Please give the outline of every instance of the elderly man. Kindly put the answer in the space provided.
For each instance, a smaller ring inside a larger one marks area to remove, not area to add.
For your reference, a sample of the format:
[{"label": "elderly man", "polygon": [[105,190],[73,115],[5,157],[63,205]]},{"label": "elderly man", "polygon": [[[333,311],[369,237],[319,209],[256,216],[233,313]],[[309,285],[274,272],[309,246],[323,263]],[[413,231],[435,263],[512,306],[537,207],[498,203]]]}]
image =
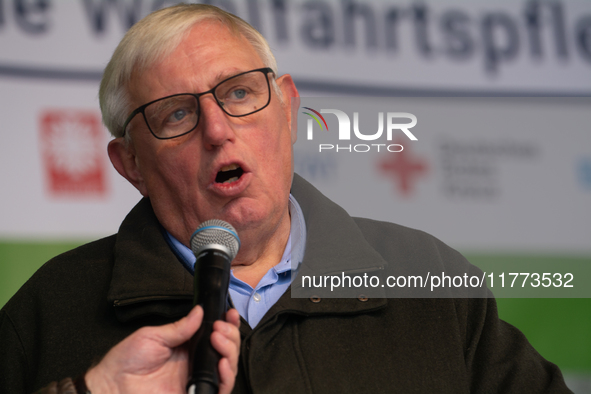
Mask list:
[{"label": "elderly man", "polygon": [[[297,139],[291,120],[290,99],[298,95],[290,75],[278,76],[274,58],[262,36],[245,22],[212,6],[180,5],[149,14],[126,34],[105,71],[100,93],[104,122],[116,138],[107,147],[114,168],[145,196],[123,222],[118,234],[62,255],[44,266],[4,308],[0,328],[3,350],[1,390],[26,393],[62,377],[82,375],[100,356],[139,327],[168,323],[186,315],[191,308],[194,257],[188,248],[191,233],[204,221],[215,218],[230,222],[238,231],[242,246],[233,264],[230,286],[231,300],[242,316],[240,360],[234,389],[235,393],[357,393],[568,392],[558,368],[543,359],[517,330],[498,319],[494,299],[392,299],[364,297],[339,299],[292,298],[291,267],[323,266],[326,272],[356,270],[359,263],[387,272],[410,269],[419,262],[451,271],[474,271],[459,254],[428,235],[395,225],[353,218],[296,175],[292,166],[292,145]],[[137,350],[137,332],[112,349],[104,359],[86,374],[86,384],[96,387],[117,369],[104,366],[123,365],[133,356],[120,348]],[[222,380],[231,385],[232,362],[225,362]],[[218,349],[227,360],[232,359],[232,345]],[[231,333],[224,338],[233,342]]]}]

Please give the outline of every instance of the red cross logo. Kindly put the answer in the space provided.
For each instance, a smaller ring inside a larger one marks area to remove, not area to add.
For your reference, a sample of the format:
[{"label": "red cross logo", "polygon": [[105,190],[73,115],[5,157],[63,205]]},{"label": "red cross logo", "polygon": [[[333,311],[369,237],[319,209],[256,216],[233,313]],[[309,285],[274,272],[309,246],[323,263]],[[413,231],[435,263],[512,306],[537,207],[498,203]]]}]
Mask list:
[{"label": "red cross logo", "polygon": [[[428,167],[427,162],[424,160],[415,156],[410,149],[410,145],[406,144],[401,152],[392,153],[388,153],[386,158],[382,160],[378,163],[379,170],[392,178],[396,185],[397,189],[402,195],[407,196],[412,192],[414,183],[417,177],[421,177],[427,174]],[[402,141],[400,140],[395,143],[402,145]]]}]

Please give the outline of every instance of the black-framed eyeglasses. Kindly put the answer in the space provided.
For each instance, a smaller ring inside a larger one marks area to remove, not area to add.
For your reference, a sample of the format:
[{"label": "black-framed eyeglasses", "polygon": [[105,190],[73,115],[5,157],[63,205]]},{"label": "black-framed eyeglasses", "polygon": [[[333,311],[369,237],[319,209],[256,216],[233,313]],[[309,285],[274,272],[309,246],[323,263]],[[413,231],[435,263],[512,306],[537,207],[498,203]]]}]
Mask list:
[{"label": "black-framed eyeglasses", "polygon": [[161,98],[142,105],[133,111],[126,120],[123,127],[123,136],[129,123],[138,113],[142,113],[149,130],[158,139],[169,139],[179,137],[193,131],[198,125],[200,112],[199,97],[211,93],[218,104],[227,115],[234,117],[246,116],[257,112],[267,107],[271,100],[270,84],[267,74],[274,71],[270,68],[266,67],[240,73],[222,81],[210,90],[200,93],[182,93]]}]

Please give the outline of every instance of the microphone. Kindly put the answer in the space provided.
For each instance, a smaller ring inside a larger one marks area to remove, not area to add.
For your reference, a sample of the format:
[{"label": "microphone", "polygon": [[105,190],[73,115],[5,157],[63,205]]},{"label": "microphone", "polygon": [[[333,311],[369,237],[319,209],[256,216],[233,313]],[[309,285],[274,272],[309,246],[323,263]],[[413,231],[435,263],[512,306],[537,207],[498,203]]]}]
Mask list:
[{"label": "microphone", "polygon": [[202,305],[204,312],[203,321],[199,329],[191,339],[189,347],[189,372],[191,377],[187,385],[188,394],[218,393],[219,385],[218,367],[220,356],[211,344],[210,338],[213,331],[213,323],[223,317],[227,309],[227,300],[231,263],[238,252],[240,243],[236,230],[228,223],[221,220],[213,219],[202,223],[193,234],[191,238],[191,248],[196,257],[194,277],[194,305]]}]

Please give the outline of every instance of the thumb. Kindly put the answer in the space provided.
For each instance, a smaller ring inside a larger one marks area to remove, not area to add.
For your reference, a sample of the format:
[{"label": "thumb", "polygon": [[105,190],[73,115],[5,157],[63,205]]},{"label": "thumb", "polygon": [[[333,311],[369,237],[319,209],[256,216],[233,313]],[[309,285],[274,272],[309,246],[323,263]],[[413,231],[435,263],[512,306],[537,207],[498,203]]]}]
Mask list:
[{"label": "thumb", "polygon": [[174,348],[188,341],[199,328],[202,322],[203,316],[203,310],[201,306],[195,306],[186,317],[183,318],[178,321],[158,328],[158,336],[160,337],[163,344],[170,348]]}]

